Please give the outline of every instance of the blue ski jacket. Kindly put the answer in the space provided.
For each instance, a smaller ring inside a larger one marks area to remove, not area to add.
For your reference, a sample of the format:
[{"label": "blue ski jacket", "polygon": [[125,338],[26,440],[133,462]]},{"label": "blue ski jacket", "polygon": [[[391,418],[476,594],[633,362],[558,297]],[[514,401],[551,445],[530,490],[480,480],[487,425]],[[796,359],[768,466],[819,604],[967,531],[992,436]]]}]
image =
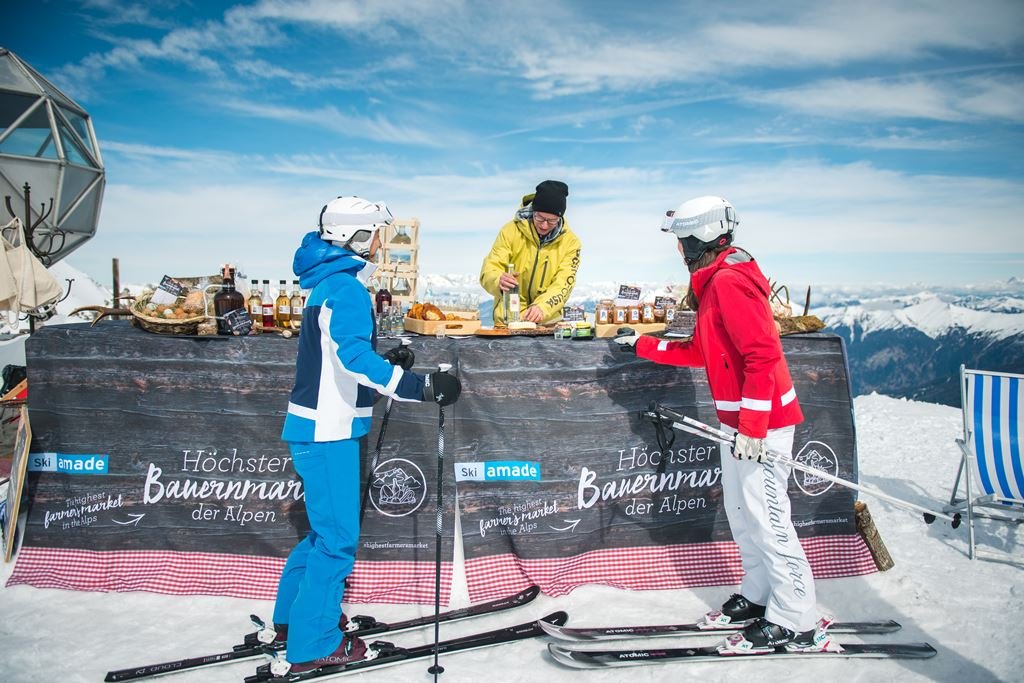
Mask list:
[{"label": "blue ski jacket", "polygon": [[295,379],[281,438],[289,442],[321,442],[358,438],[369,432],[375,391],[400,401],[422,401],[424,380],[421,376],[393,365],[376,353],[376,331],[371,302],[365,283],[377,267],[348,250],[321,239],[316,231],[305,235],[294,256],[293,269],[303,288],[310,290],[303,312]]}]

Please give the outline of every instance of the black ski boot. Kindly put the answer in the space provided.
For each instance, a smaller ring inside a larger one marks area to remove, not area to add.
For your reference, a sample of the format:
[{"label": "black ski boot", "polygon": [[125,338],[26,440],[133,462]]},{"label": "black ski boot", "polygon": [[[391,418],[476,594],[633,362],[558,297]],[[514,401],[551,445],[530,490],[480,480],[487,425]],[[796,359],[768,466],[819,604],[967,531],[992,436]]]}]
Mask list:
[{"label": "black ski boot", "polygon": [[742,594],[733,594],[723,605],[720,610],[723,615],[729,617],[730,623],[735,624],[741,624],[765,616],[766,607],[749,601]]},{"label": "black ski boot", "polygon": [[707,613],[696,623],[703,629],[711,630],[720,629],[734,629],[738,626],[742,627],[754,619],[765,616],[765,606],[752,603],[740,594],[733,594],[723,605],[720,610],[714,610]]},{"label": "black ski boot", "polygon": [[790,645],[794,648],[803,649],[815,647],[817,629],[813,629],[803,632],[796,632],[769,621],[762,617],[745,627],[742,633],[744,639],[750,643],[751,649],[758,651],[773,650],[778,647]]}]

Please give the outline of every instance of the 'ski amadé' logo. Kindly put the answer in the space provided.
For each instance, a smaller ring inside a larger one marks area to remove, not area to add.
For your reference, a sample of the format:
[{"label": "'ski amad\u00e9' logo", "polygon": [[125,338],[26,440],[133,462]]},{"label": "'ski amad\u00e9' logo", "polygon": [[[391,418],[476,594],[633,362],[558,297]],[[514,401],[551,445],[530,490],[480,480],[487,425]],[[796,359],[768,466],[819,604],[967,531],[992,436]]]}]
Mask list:
[{"label": "'ski amad\u00e9' logo", "polygon": [[[839,466],[838,459],[831,447],[821,441],[809,441],[794,458],[795,462],[833,476],[838,476]],[[835,483],[807,472],[800,471],[793,469],[793,475],[800,490],[809,496],[816,496],[821,495],[828,491]]]},{"label": "'ski amad\u00e9' logo", "polygon": [[369,497],[374,506],[381,514],[391,517],[400,517],[409,515],[416,511],[424,501],[426,494],[425,477],[419,467],[411,461],[399,457],[379,463],[374,472],[370,487]]}]

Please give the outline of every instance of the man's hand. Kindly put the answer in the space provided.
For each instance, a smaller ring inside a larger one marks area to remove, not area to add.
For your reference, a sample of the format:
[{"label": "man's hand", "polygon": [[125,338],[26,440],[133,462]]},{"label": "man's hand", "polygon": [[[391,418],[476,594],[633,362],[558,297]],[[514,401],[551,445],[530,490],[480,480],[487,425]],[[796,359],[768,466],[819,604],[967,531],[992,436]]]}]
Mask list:
[{"label": "man's hand", "polygon": [[733,456],[738,459],[747,459],[762,462],[767,454],[765,443],[765,439],[751,437],[741,433],[737,433],[733,450]]},{"label": "man's hand", "polygon": [[399,366],[404,370],[409,370],[413,367],[415,360],[414,353],[404,345],[399,346],[391,349],[382,354],[382,357],[393,365]]},{"label": "man's hand", "polygon": [[544,314],[538,306],[534,305],[529,307],[521,314],[520,319],[524,321],[538,323],[542,322],[544,318]]},{"label": "man's hand", "polygon": [[505,272],[500,275],[498,283],[499,285],[499,289],[503,292],[509,291],[514,287],[518,285],[518,273],[511,273]]}]

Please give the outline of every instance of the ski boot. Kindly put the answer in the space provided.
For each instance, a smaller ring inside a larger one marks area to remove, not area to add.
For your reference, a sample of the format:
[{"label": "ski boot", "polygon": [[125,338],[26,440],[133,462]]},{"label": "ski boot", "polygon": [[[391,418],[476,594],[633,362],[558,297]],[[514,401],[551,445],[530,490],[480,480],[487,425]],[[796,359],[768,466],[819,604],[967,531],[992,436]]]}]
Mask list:
[{"label": "ski boot", "polygon": [[765,616],[765,606],[752,603],[740,594],[733,594],[722,606],[720,610],[714,610],[707,613],[697,622],[700,628],[709,630],[731,628],[738,626],[743,626],[755,619]]},{"label": "ski boot", "polygon": [[363,640],[355,636],[345,635],[338,647],[333,653],[307,662],[291,663],[286,674],[300,674],[324,667],[330,667],[344,665],[367,658],[367,645]]},{"label": "ski boot", "polygon": [[831,639],[826,627],[831,623],[831,619],[822,619],[814,629],[802,632],[796,632],[761,617],[749,624],[741,631],[729,636],[724,644],[718,647],[719,654],[755,655],[780,651],[803,652],[834,651]]}]

